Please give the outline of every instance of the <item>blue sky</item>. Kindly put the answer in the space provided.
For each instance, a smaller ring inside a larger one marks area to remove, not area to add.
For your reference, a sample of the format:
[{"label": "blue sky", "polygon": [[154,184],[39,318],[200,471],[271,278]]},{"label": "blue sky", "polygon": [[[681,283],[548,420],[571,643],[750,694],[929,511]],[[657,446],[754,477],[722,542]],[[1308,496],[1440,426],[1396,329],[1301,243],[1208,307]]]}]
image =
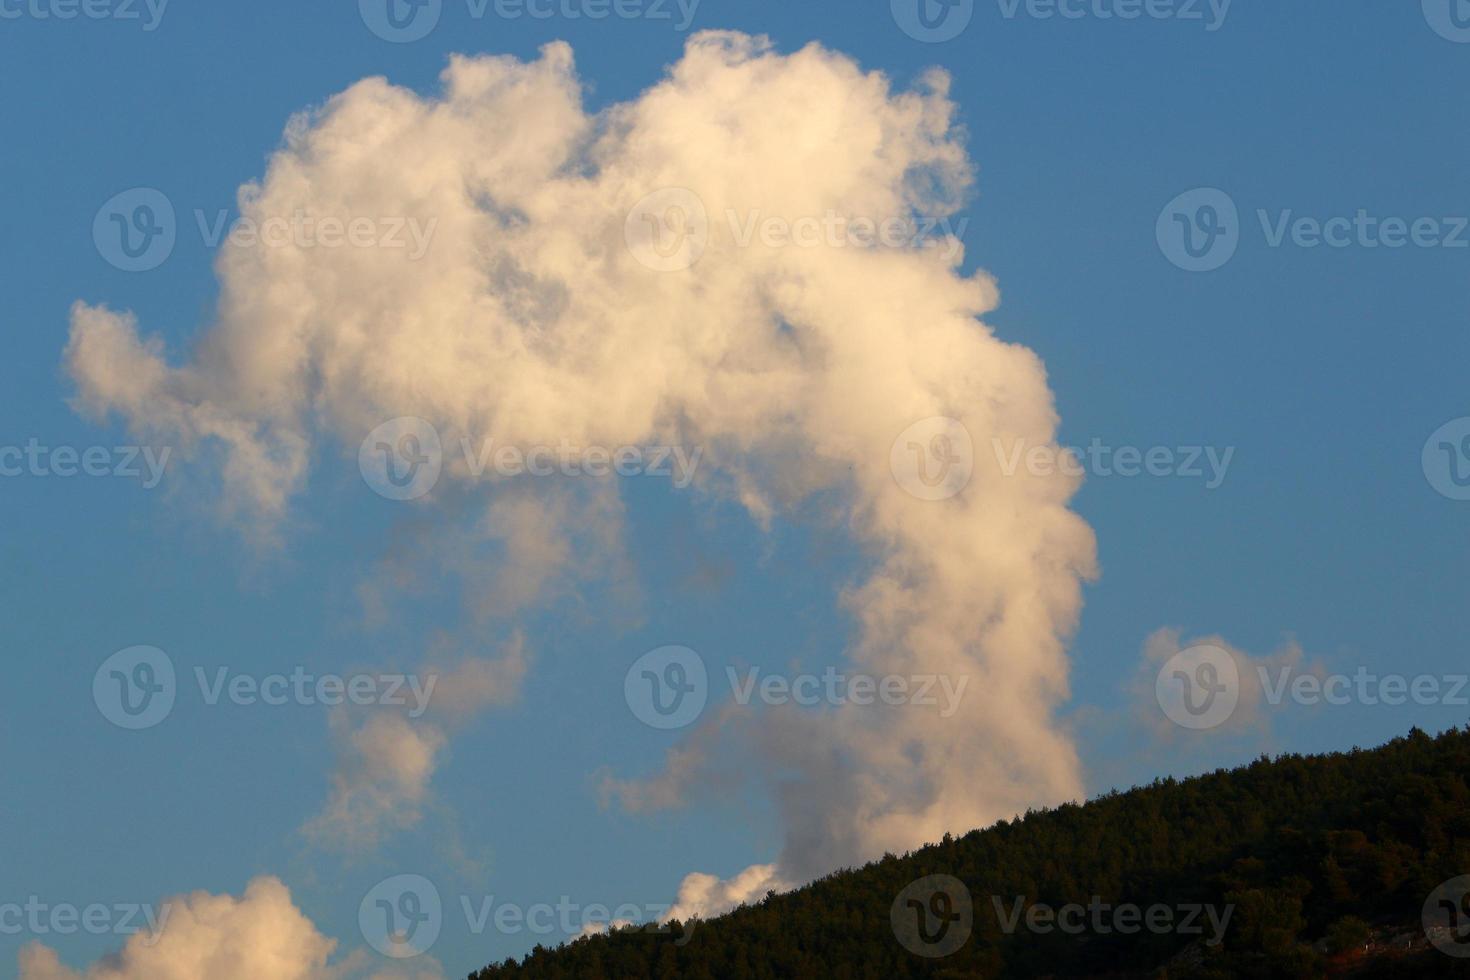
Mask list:
[{"label": "blue sky", "polygon": [[[979,1],[958,37],[930,44],[907,35],[887,3],[703,3],[691,27],[765,34],[784,55],[815,41],[908,89],[930,65],[945,67],[978,181],[962,210],[965,269],[994,275],[1002,300],[984,321],[1042,358],[1060,416],[1061,445],[1234,449],[1223,479],[1090,474],[1071,506],[1096,532],[1099,576],[1085,588],[1062,724],[1076,735],[1088,794],[1248,760],[1263,751],[1321,751],[1379,743],[1416,725],[1435,731],[1467,720],[1457,704],[1284,705],[1219,738],[1158,729],[1134,688],[1154,678],[1144,644],[1166,626],[1265,659],[1294,641],[1318,671],[1441,676],[1463,672],[1470,504],[1440,492],[1420,456],[1432,432],[1470,413],[1464,365],[1470,362],[1470,192],[1462,163],[1470,153],[1470,49],[1427,3],[1235,3],[1223,21],[1153,18],[1049,17]],[[178,456],[157,489],[134,477],[0,477],[0,610],[7,625],[9,677],[0,696],[0,902],[142,903],[197,890],[238,895],[256,875],[278,875],[322,933],[359,947],[358,900],[382,878],[407,872],[431,877],[447,900],[667,904],[690,870],[728,876],[778,855],[783,830],[764,792],[707,793],[683,809],[642,816],[599,805],[598,774],[651,775],[680,736],[641,724],[622,697],[627,666],[647,651],[676,642],[714,663],[711,700],[728,697],[723,664],[838,664],[854,627],[835,594],[860,576],[866,559],[818,497],[763,531],[736,503],[678,492],[664,480],[626,480],[630,573],[641,589],[641,615],[619,622],[617,580],[586,583],[583,597],[494,625],[498,641],[519,627],[535,650],[518,697],[456,731],[421,823],[364,854],[327,854],[300,831],[323,806],[334,753],[323,706],[206,705],[188,684],[163,725],[127,733],[103,718],[90,694],[95,671],[110,654],[141,643],[167,651],[184,676],[221,667],[253,675],[410,662],[459,612],[458,585],[432,580],[384,622],[364,622],[361,582],[413,522],[411,511],[371,493],[341,446],[319,457],[281,547],[264,553],[211,511],[207,467]],[[678,60],[688,37],[671,18],[473,17],[462,0],[446,0],[436,29],[410,44],[375,37],[353,3],[168,4],[159,19],[39,18],[37,6],[0,0],[0,165],[4,446],[132,446],[118,419],[100,425],[70,407],[77,385],[61,363],[74,301],[131,310],[182,361],[210,322],[219,283],[193,213],[235,212],[237,187],[261,176],[289,118],[370,75],[431,95],[450,53],[507,54],[529,61],[553,39],[570,43],[590,111],[636,98]],[[161,190],[178,213],[177,244],[165,263],[144,273],[116,269],[94,244],[93,223],[104,201],[137,186]],[[1155,233],[1166,204],[1197,187],[1222,190],[1237,209],[1235,254],[1208,273],[1180,269]],[[1281,220],[1353,218],[1362,211],[1377,221],[1433,219],[1437,245],[1313,247],[1271,237]],[[558,937],[473,932],[451,914],[432,953],[452,976]],[[117,935],[0,935],[0,962],[38,938],[77,968],[122,945]],[[171,493],[175,474],[206,474]]]}]

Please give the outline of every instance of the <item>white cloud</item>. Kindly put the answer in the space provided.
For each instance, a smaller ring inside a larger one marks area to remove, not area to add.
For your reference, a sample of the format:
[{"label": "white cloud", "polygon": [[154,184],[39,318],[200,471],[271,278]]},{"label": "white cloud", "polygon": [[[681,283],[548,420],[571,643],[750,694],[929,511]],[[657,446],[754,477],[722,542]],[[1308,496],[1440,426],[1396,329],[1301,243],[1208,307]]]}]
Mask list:
[{"label": "white cloud", "polygon": [[372,959],[361,951],[330,965],[338,942],[323,935],[293,902],[288,888],[275,877],[261,877],[251,881],[241,898],[197,892],[168,901],[169,917],[157,937],[139,932],[120,949],[79,972],[64,966],[54,950],[36,942],[22,949],[19,961],[19,980],[295,980],[341,980],[370,976],[370,980],[437,980],[443,976],[435,963],[416,963],[417,973],[372,972]]},{"label": "white cloud", "polygon": [[706,919],[721,915],[740,905],[759,901],[769,891],[784,891],[793,885],[783,880],[775,864],[751,866],[726,881],[705,873],[692,873],[686,876],[680,886],[677,899],[666,918],[685,921],[695,917]]},{"label": "white cloud", "polygon": [[[840,597],[860,628],[846,659],[869,675],[939,673],[971,679],[958,712],[860,707],[730,718],[723,735],[761,763],[787,832],[775,877],[788,883],[1083,792],[1075,747],[1053,717],[1068,692],[1065,644],[1080,611],[1080,581],[1093,571],[1093,534],[1067,506],[1078,481],[1065,475],[1004,475],[990,453],[976,452],[969,484],[951,500],[923,501],[902,489],[889,466],[893,441],[920,419],[958,418],[980,447],[997,438],[1050,446],[1058,423],[1041,361],[1028,349],[1001,341],[978,318],[998,301],[989,278],[959,273],[957,249],[740,246],[724,216],[942,218],[956,211],[972,178],[944,73],[930,72],[909,92],[816,45],[782,56],[760,39],[718,31],[696,35],[666,78],[633,101],[586,114],[567,45],[551,44],[530,64],[503,57],[453,58],[440,96],[429,98],[368,78],[293,124],[261,183],[241,190],[241,214],[258,220],[304,208],[317,215],[435,219],[433,244],[419,262],[389,248],[223,248],[219,315],[189,360],[174,367],[126,314],[78,304],[66,357],[82,406],[188,448],[219,453],[228,510],[268,535],[284,521],[326,446],[350,449],[383,420],[409,414],[432,421],[448,446],[489,437],[508,445],[686,445],[705,449],[694,487],[739,500],[764,524],[818,490],[833,490],[872,565],[866,580]],[[587,481],[541,504],[535,494],[506,499],[507,479],[476,476],[449,460],[442,488],[420,505],[431,515],[443,497],[485,489],[486,528],[510,556],[483,593],[485,616],[512,616],[582,570],[582,555],[559,545],[572,537],[617,547],[621,512]],[[626,246],[624,225],[635,202],[666,187],[688,188],[710,216],[711,237],[693,268],[653,271]],[[354,751],[396,737],[406,744],[358,786],[389,787],[389,825],[420,796],[438,746],[431,731],[388,723],[347,736]],[[722,774],[688,764],[650,797],[676,803]]]},{"label": "white cloud", "polygon": [[339,756],[325,809],[305,827],[307,836],[321,846],[336,850],[353,851],[375,848],[388,834],[418,825],[430,796],[430,781],[448,742],[450,732],[489,707],[506,704],[516,696],[526,668],[524,641],[518,634],[497,657],[466,657],[450,667],[426,666],[418,672],[430,687],[426,711],[416,719],[406,711],[376,706],[355,710],[340,708],[332,714],[332,732]]},{"label": "white cloud", "polygon": [[[1145,726],[1160,743],[1175,743],[1192,736],[1227,737],[1249,736],[1265,745],[1272,740],[1272,709],[1265,685],[1273,677],[1311,676],[1320,680],[1327,676],[1326,665],[1319,660],[1311,660],[1296,639],[1286,639],[1270,654],[1253,654],[1231,643],[1219,634],[1192,637],[1186,642],[1179,628],[1163,627],[1150,634],[1145,642],[1142,659],[1132,685],[1135,718],[1145,719]],[[1235,700],[1228,715],[1216,725],[1196,731],[1187,730],[1170,721],[1157,700],[1156,687],[1160,670],[1177,654],[1198,647],[1212,647],[1224,651],[1234,661],[1235,673],[1231,681]]]}]

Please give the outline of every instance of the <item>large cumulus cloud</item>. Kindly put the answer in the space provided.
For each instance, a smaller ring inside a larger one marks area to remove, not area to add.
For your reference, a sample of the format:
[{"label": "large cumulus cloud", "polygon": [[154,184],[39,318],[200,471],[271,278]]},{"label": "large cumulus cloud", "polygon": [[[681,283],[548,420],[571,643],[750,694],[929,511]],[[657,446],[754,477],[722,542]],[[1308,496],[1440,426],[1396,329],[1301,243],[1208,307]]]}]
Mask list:
[{"label": "large cumulus cloud", "polygon": [[[427,419],[451,447],[463,438],[521,445],[681,444],[705,449],[694,492],[729,495],[766,525],[818,490],[829,492],[870,561],[865,580],[837,597],[859,626],[846,658],[855,672],[971,678],[959,710],[845,706],[813,711],[715,712],[716,736],[694,734],[653,794],[614,780],[613,798],[686,800],[725,763],[707,744],[733,745],[762,768],[786,826],[778,861],[725,885],[691,877],[684,896],[739,897],[754,884],[788,883],[1083,791],[1075,749],[1053,715],[1068,693],[1065,647],[1094,558],[1091,530],[1067,508],[1075,478],[1006,473],[982,451],[962,492],[943,500],[921,500],[896,481],[889,456],[896,437],[920,419],[956,418],[982,448],[996,439],[1051,446],[1057,421],[1043,366],[1031,351],[998,338],[979,318],[998,301],[991,281],[961,272],[959,249],[825,242],[800,247],[733,234],[728,218],[945,218],[963,203],[972,174],[943,73],[928,73],[909,91],[818,45],[785,55],[744,34],[696,35],[665,77],[635,100],[589,114],[567,45],[551,44],[530,64],[503,57],[455,57],[431,98],[369,78],[293,122],[262,180],[241,190],[241,213],[258,221],[289,214],[416,219],[435,234],[421,259],[394,248],[225,247],[217,263],[222,291],[217,315],[187,359],[173,359],[125,313],[79,303],[65,359],[84,407],[217,461],[229,514],[269,539],[328,452],[340,454],[389,417]],[[529,495],[507,478],[473,473],[450,454],[444,486],[482,499],[485,535],[508,540],[506,561],[484,571],[494,615],[509,618],[586,567],[567,539],[621,548],[620,509],[604,483]],[[656,269],[627,242],[628,217],[647,196],[673,188],[709,216],[702,256],[690,268]],[[395,721],[342,733],[347,747],[403,737],[406,778],[367,779],[374,812],[403,813],[388,793],[421,794],[445,729],[413,730]],[[333,804],[360,798],[360,786],[342,777]],[[514,540],[525,526],[542,529],[534,541]],[[518,519],[496,521],[513,500]]]}]

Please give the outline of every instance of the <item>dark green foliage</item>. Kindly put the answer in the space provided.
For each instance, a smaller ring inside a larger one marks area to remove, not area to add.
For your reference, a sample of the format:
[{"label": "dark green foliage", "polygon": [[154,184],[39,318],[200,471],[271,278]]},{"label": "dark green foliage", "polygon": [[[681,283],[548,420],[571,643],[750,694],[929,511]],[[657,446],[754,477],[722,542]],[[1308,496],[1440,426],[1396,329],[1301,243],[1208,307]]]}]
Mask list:
[{"label": "dark green foliage", "polygon": [[[633,928],[547,950],[477,972],[469,980],[566,980],[644,978],[727,980],[1022,977],[1125,976],[1162,977],[1470,976],[1470,962],[1424,948],[1420,909],[1437,884],[1470,871],[1470,728],[1432,738],[1417,730],[1378,749],[1312,757],[1289,755],[1183,781],[1168,779],[1129,792],[1028,815],[857,869],[838,872],[793,893],[770,897],[715,920],[675,926],[664,934]],[[1088,905],[1094,896],[1107,905],[1231,908],[1222,943],[1172,930],[1048,932],[1003,929],[996,902],[1009,911],[1018,897],[1052,906]],[[963,880],[974,901],[973,933],[960,951],[936,960],[917,956],[895,940],[889,911],[898,892],[917,879],[939,873]],[[1415,935],[1413,948],[1396,949],[1388,936]]]}]

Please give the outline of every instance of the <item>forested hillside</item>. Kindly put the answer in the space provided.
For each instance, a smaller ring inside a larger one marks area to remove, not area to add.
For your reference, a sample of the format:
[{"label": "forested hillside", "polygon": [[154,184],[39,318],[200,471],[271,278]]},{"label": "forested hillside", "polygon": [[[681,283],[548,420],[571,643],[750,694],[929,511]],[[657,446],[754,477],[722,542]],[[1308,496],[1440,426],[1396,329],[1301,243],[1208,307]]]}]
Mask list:
[{"label": "forested hillside", "polygon": [[[1313,757],[1289,755],[1182,781],[1171,780],[1020,818],[830,876],[791,894],[776,895],[712,921],[673,925],[661,933],[629,928],[483,969],[470,980],[635,978],[814,978],[1160,976],[1175,977],[1470,976],[1470,944],[1470,921],[1461,888],[1440,886],[1470,872],[1470,728],[1431,737],[1417,730],[1380,748]],[[1427,904],[1440,911],[1444,928],[1425,929],[1421,916]]]}]

